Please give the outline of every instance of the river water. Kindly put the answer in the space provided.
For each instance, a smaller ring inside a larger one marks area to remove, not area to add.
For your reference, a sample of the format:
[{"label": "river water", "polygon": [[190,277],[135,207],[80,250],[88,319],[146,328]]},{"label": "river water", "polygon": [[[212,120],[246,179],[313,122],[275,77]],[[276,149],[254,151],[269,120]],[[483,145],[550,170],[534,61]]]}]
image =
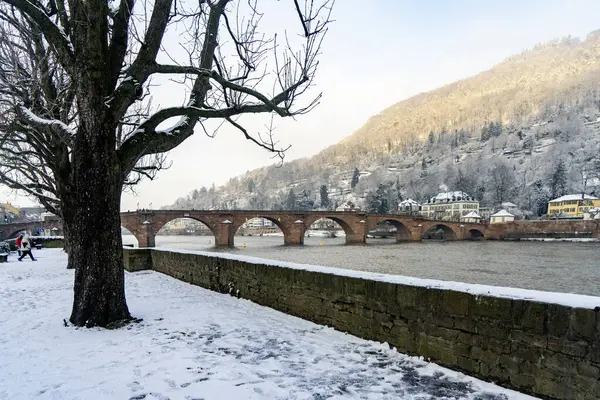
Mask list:
[{"label": "river water", "polygon": [[[184,249],[226,252],[285,261],[423,278],[484,284],[490,285],[600,296],[600,243],[558,242],[463,241],[451,242],[428,241],[396,244],[392,239],[369,239],[367,245],[345,245],[345,238],[323,238],[313,237],[305,238],[305,246],[283,246],[283,237],[235,237],[236,248],[230,249],[219,249],[214,247],[214,239],[210,236],[171,236],[157,235],[156,246]],[[124,244],[138,244],[133,235],[123,235]]]}]

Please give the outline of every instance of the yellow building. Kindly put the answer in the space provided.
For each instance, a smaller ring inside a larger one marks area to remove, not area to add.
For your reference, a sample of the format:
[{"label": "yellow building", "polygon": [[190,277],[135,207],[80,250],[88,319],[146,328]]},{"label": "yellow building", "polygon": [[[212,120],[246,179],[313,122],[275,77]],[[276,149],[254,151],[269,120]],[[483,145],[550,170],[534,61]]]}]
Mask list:
[{"label": "yellow building", "polygon": [[550,201],[548,204],[548,216],[554,216],[583,217],[584,212],[596,207],[600,207],[600,199],[594,196],[578,194],[574,194],[570,195],[565,195]]},{"label": "yellow building", "polygon": [[3,210],[11,213],[18,216],[20,214],[20,210],[9,203],[0,203],[0,206]]}]

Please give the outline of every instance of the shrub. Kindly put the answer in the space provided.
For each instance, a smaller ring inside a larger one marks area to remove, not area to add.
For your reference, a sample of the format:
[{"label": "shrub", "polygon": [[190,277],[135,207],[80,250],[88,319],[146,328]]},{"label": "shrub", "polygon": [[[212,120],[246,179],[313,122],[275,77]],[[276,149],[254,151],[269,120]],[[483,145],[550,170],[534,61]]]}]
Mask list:
[{"label": "shrub", "polygon": [[5,241],[1,241],[3,242],[0,242],[0,254],[7,254],[11,252],[11,248],[10,244]]}]

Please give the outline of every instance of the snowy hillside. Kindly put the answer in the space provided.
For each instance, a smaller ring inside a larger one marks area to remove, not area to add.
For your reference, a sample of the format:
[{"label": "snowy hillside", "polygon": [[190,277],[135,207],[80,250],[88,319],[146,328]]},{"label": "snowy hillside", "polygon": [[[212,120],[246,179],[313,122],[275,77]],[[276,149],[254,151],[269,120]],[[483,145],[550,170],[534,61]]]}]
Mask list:
[{"label": "snowy hillside", "polygon": [[[570,38],[554,41],[510,58],[490,70],[469,78],[397,103],[373,117],[352,135],[309,159],[296,160],[279,167],[264,167],[232,179],[222,187],[196,189],[172,205],[177,208],[289,208],[291,194],[296,196],[296,207],[302,200],[313,208],[321,205],[321,193],[324,185],[329,201],[324,203],[329,209],[346,200],[363,203],[369,191],[380,189],[392,204],[400,197],[422,200],[436,194],[441,187],[465,191],[489,207],[509,200],[524,210],[536,215],[543,213],[543,207],[549,198],[572,192],[598,193],[600,189],[600,119],[600,34],[596,32],[583,41]],[[351,183],[356,168],[361,179],[356,186]]]}]

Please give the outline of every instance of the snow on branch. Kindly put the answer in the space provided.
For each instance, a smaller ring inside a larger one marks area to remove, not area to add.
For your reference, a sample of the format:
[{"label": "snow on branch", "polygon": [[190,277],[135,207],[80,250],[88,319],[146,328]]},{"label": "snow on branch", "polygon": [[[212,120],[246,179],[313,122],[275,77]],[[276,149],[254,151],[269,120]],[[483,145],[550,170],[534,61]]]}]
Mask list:
[{"label": "snow on branch", "polygon": [[73,130],[60,120],[54,119],[47,119],[37,116],[31,110],[19,104],[16,108],[18,114],[22,120],[38,129],[50,129],[58,134],[63,141],[70,141],[75,134],[75,131]]}]

